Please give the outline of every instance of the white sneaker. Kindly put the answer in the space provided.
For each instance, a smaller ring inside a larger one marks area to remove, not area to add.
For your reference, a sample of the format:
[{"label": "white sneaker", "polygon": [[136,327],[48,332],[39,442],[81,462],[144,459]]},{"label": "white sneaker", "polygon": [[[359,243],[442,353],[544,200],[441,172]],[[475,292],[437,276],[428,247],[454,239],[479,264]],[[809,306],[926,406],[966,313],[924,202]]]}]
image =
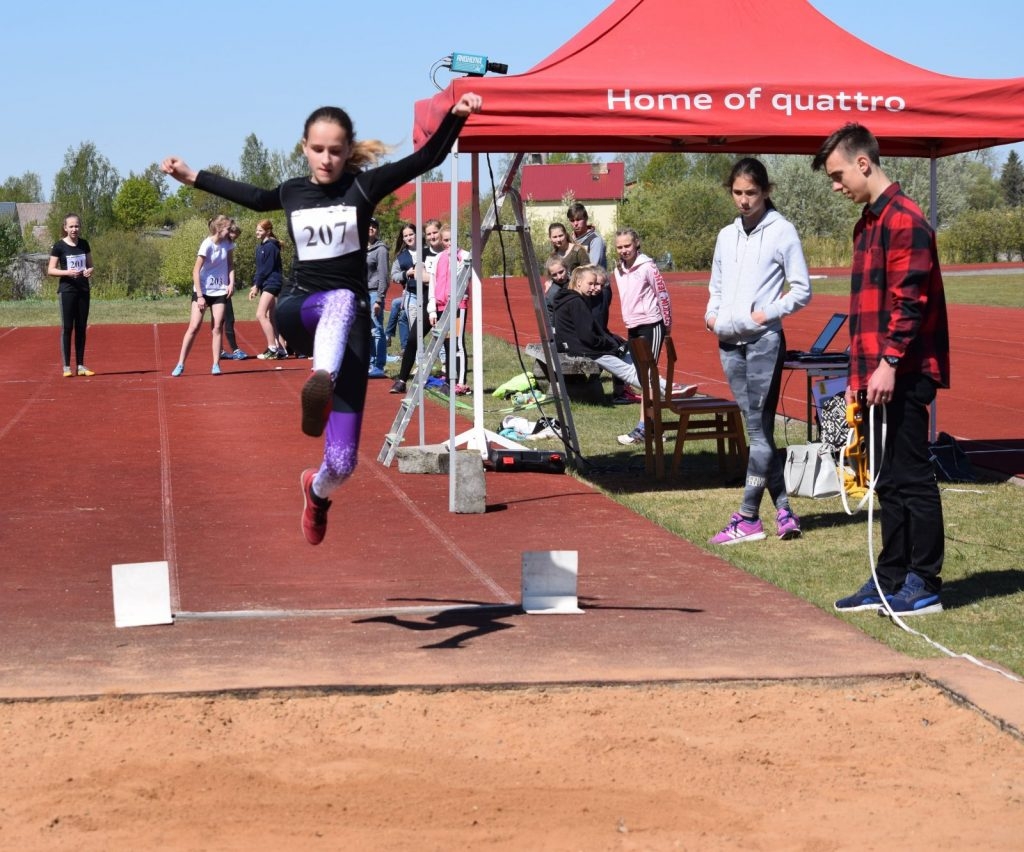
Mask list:
[{"label": "white sneaker", "polygon": [[645,439],[645,435],[643,427],[638,425],[630,432],[617,437],[618,442],[623,445],[629,445],[639,443],[644,443]]}]

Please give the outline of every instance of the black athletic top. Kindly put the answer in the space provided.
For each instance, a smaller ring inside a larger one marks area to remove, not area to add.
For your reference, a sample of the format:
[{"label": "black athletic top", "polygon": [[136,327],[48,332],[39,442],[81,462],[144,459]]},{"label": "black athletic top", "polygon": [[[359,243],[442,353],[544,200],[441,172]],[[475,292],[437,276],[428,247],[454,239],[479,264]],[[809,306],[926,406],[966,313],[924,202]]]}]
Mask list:
[{"label": "black athletic top", "polygon": [[296,248],[292,276],[293,286],[308,292],[341,289],[351,290],[368,297],[366,256],[369,220],[380,201],[410,180],[440,164],[456,140],[466,119],[449,112],[429,140],[417,151],[403,159],[359,172],[345,174],[332,184],[317,184],[308,177],[290,179],[269,191],[203,170],[198,172],[194,187],[257,211],[285,210],[289,233]]},{"label": "black athletic top", "polygon": [[[76,268],[82,270],[86,269],[88,257],[91,253],[91,249],[87,240],[79,238],[75,246],[70,245],[62,239],[56,242],[51,249],[50,255],[58,258],[58,269],[65,270]],[[58,280],[58,293],[90,293],[90,278],[82,276],[75,277],[62,276]]]}]

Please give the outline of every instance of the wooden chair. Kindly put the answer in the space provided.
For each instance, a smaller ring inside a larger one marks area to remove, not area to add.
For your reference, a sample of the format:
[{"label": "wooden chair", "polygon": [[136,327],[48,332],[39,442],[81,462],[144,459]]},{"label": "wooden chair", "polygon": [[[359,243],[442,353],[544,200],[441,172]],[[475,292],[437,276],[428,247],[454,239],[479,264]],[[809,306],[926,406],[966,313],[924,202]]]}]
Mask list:
[{"label": "wooden chair", "polygon": [[[737,402],[721,398],[700,396],[685,398],[671,398],[677,356],[672,338],[668,335],[663,342],[666,355],[665,385],[669,392],[662,394],[658,366],[652,355],[648,340],[636,337],[630,341],[634,361],[641,386],[645,441],[646,470],[660,479],[664,478],[664,434],[673,432],[677,435],[672,464],[673,476],[678,472],[684,445],[687,441],[715,440],[717,444],[720,471],[725,476],[729,459],[741,470],[746,469],[747,447],[741,414]],[[675,419],[664,419],[665,412],[676,415]]]}]

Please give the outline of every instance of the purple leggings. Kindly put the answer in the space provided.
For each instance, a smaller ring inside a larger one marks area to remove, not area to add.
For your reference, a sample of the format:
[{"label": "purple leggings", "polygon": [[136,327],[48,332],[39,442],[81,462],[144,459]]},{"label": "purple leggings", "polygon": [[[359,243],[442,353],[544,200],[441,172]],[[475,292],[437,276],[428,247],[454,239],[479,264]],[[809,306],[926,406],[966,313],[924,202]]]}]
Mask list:
[{"label": "purple leggings", "polygon": [[313,370],[327,370],[335,380],[332,406],[326,426],[323,460],[313,484],[315,494],[327,497],[355,471],[367,385],[371,343],[371,325],[368,301],[351,290],[336,290],[308,293],[287,290],[278,303],[277,320],[282,334],[290,345],[301,351],[313,352]]}]

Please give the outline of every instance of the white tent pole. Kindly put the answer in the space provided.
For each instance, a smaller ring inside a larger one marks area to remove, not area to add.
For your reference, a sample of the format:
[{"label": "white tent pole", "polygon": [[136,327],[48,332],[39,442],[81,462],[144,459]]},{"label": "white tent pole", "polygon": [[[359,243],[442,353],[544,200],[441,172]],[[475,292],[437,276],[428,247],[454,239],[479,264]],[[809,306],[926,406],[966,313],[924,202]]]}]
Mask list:
[{"label": "white tent pole", "polygon": [[[481,436],[485,434],[483,403],[483,338],[482,287],[480,277],[482,266],[482,244],[479,188],[479,154],[474,153],[471,158],[471,185],[472,189],[471,208],[471,242],[472,257],[471,290],[472,332],[472,386],[474,431]],[[486,439],[484,437],[484,446],[477,449],[487,452]]]},{"label": "white tent pole", "polygon": [[[416,303],[417,320],[415,326],[416,341],[409,340],[407,345],[415,345],[417,349],[417,361],[421,361],[424,355],[422,319],[425,315],[423,277],[423,237],[422,176],[418,175],[415,180],[415,205],[416,233],[415,256]],[[419,445],[423,447],[425,440],[425,414],[421,403],[418,407]],[[413,332],[413,324],[411,316],[406,316],[411,335]]]},{"label": "white tent pole", "polygon": [[449,267],[448,317],[447,323],[448,355],[446,369],[446,378],[449,390],[449,512],[455,512],[457,505],[457,482],[455,456],[456,448],[455,438],[456,416],[456,383],[458,376],[457,328],[458,306],[454,300],[457,276],[458,236],[458,139],[451,149],[450,233],[451,239],[448,259]]}]

